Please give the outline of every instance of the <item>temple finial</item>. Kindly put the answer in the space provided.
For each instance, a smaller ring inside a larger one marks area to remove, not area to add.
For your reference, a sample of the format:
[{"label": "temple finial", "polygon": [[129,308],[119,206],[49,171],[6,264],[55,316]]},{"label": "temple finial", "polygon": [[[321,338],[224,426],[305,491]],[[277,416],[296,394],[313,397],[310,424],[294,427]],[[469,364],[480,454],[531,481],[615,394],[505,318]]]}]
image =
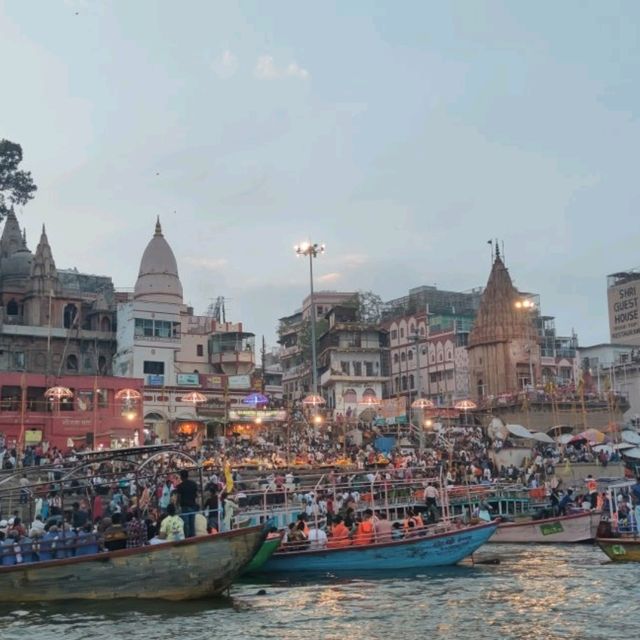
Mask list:
[{"label": "temple finial", "polygon": [[162,235],[161,223],[160,222],[159,216],[158,214],[155,229],[155,235],[159,236]]}]

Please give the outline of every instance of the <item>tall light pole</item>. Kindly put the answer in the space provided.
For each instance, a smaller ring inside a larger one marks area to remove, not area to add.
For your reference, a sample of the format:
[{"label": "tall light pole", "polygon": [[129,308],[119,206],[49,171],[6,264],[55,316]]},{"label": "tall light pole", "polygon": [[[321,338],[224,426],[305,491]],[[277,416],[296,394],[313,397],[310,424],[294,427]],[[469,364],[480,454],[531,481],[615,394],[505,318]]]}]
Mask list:
[{"label": "tall light pole", "polygon": [[311,318],[312,377],[312,387],[311,392],[314,396],[317,395],[317,364],[316,341],[316,312],[314,299],[313,276],[313,259],[325,252],[325,245],[306,241],[294,247],[295,251],[298,256],[309,256],[310,292]]}]

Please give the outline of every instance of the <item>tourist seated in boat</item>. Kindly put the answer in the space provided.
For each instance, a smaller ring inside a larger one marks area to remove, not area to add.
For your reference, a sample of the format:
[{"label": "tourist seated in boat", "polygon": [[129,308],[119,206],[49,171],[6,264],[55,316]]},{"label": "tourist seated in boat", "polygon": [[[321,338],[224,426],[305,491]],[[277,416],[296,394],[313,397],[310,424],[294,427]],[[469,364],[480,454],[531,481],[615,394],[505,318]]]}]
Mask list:
[{"label": "tourist seated in boat", "polygon": [[40,538],[45,532],[45,524],[42,515],[38,514],[33,521],[29,530],[29,535],[32,539],[36,538]]},{"label": "tourist seated in boat", "polygon": [[404,535],[402,524],[399,522],[394,522],[392,526],[392,540],[395,541],[403,539]]},{"label": "tourist seated in boat", "polygon": [[374,529],[375,541],[379,543],[390,542],[392,539],[392,523],[388,519],[385,511],[380,511],[374,524]]},{"label": "tourist seated in boat", "polygon": [[313,527],[309,529],[308,540],[310,549],[316,549],[325,548],[327,545],[328,537],[324,530],[320,528]]},{"label": "tourist seated in boat", "polygon": [[162,521],[160,526],[160,530],[157,537],[161,540],[173,542],[185,539],[184,522],[180,517],[176,515],[176,509],[174,504],[170,503],[167,507],[166,511],[167,515]]},{"label": "tourist seated in boat", "polygon": [[62,525],[61,534],[62,532],[59,548],[58,558],[66,558],[73,557],[75,551],[77,535],[75,531],[68,522]]},{"label": "tourist seated in boat", "polygon": [[334,519],[327,543],[327,547],[331,548],[348,546],[351,544],[350,535],[350,529],[344,525],[342,516],[336,515]]},{"label": "tourist seated in boat", "polygon": [[199,536],[208,535],[211,529],[208,525],[208,522],[206,517],[203,513],[198,511],[194,516],[194,532],[195,536]]},{"label": "tourist seated in boat", "polygon": [[148,535],[146,524],[141,519],[139,510],[137,508],[126,514],[126,548],[134,548],[146,545],[148,542],[147,534]]},{"label": "tourist seated in boat", "polygon": [[127,533],[122,521],[122,514],[118,512],[112,514],[111,519],[111,525],[104,531],[103,544],[106,550],[111,551],[120,550],[126,548],[127,544]]},{"label": "tourist seated in boat", "polygon": [[91,523],[87,522],[77,533],[75,548],[75,557],[95,554],[99,552],[98,540],[96,535],[93,530]]},{"label": "tourist seated in boat", "polygon": [[38,556],[39,560],[44,561],[56,559],[61,556],[58,555],[59,539],[60,536],[58,526],[51,523],[45,531],[45,533],[40,540],[38,550]]},{"label": "tourist seated in boat", "polygon": [[362,519],[357,526],[353,539],[353,544],[360,545],[372,544],[374,540],[374,526],[372,518],[374,512],[370,509],[366,509],[363,513]]},{"label": "tourist seated in boat", "polygon": [[302,520],[298,520],[296,523],[292,523],[293,527],[290,527],[287,538],[287,545],[290,550],[296,550],[307,547],[309,543],[308,538],[305,532],[306,523]]}]

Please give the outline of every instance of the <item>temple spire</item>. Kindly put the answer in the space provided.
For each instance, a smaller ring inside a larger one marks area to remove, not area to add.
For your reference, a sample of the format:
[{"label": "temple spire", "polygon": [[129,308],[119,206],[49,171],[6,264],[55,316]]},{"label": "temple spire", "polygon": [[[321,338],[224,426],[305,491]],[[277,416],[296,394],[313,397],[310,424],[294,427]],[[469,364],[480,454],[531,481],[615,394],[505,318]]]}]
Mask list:
[{"label": "temple spire", "polygon": [[6,258],[13,254],[25,246],[23,236],[15,213],[12,208],[7,214],[4,227],[0,241],[0,258]]},{"label": "temple spire", "polygon": [[159,216],[158,214],[155,228],[155,236],[162,236],[162,230]]}]

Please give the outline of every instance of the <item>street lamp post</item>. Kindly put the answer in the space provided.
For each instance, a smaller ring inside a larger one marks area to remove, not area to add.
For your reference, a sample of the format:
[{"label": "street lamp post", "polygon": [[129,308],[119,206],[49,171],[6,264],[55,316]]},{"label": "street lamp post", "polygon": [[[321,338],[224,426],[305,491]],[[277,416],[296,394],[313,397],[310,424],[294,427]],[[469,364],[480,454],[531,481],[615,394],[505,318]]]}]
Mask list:
[{"label": "street lamp post", "polygon": [[295,251],[298,256],[309,256],[310,294],[311,316],[312,377],[312,385],[311,394],[317,395],[317,364],[316,341],[316,313],[314,299],[313,274],[313,259],[325,252],[325,245],[307,241],[295,246]]}]

